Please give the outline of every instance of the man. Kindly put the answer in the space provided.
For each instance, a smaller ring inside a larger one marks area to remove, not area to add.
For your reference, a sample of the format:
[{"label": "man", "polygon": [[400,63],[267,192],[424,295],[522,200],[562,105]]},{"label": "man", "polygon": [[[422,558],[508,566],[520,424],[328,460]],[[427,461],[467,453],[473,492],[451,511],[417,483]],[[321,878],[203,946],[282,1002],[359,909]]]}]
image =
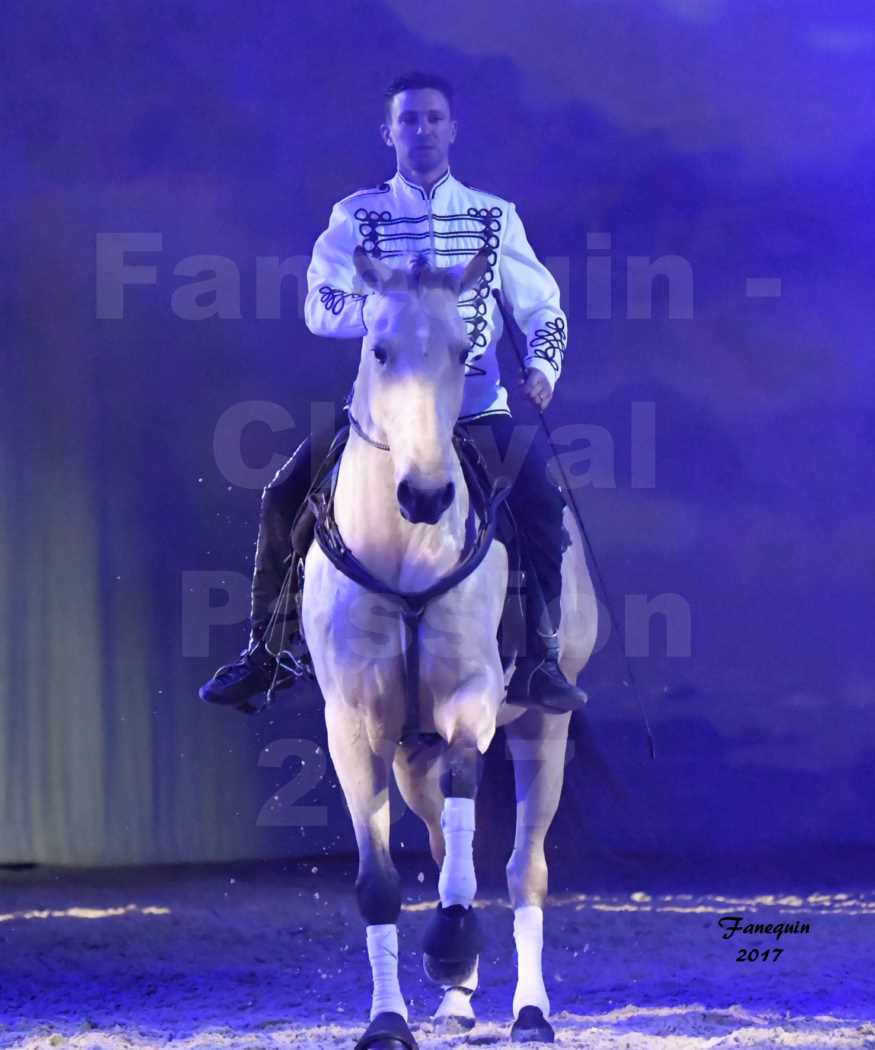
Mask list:
[{"label": "man", "polygon": [[[442,77],[413,73],[395,80],[387,91],[383,141],[396,153],[397,173],[384,184],[349,195],[334,206],[327,230],[317,239],[308,273],[305,322],[312,333],[335,338],[364,337],[367,294],[352,264],[356,246],[396,267],[423,256],[432,267],[463,264],[484,247],[489,252],[489,268],[477,287],[458,302],[471,339],[460,419],[488,463],[516,476],[508,501],[522,533],[525,553],[528,640],[508,692],[508,701],[558,711],[578,710],[587,696],[566,680],[557,663],[564,502],[548,475],[549,444],[539,427],[520,464],[503,463],[514,428],[498,370],[496,347],[503,328],[491,291],[500,288],[527,340],[525,395],[542,410],[549,404],[566,345],[566,325],[556,282],[532,251],[514,204],[466,185],[450,174],[448,156],[457,133],[450,86]],[[286,572],[291,522],[310,484],[310,441],[306,440],[264,491],[253,581],[250,645],[239,660],[222,668],[199,692],[203,700],[223,704],[241,704],[269,688],[277,663],[261,641]]]}]

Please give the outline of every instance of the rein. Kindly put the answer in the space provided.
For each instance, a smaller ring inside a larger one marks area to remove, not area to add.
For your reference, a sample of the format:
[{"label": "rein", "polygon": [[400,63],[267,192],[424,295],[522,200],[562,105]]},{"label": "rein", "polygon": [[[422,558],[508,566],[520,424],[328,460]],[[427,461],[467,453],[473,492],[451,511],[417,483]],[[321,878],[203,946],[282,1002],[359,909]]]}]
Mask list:
[{"label": "rein", "polygon": [[[315,493],[311,498],[316,516],[315,538],[324,554],[340,572],[368,591],[399,599],[404,630],[404,669],[406,717],[399,741],[401,745],[413,744],[432,734],[423,734],[420,727],[420,691],[419,628],[428,603],[461,583],[481,564],[495,536],[498,510],[510,491],[510,483],[502,479],[497,480],[488,492],[482,485],[467,452],[470,448],[477,454],[469,437],[457,426],[453,436],[453,443],[459,458],[472,506],[479,520],[479,527],[470,542],[466,541],[460,560],[450,572],[421,591],[403,591],[395,589],[369,571],[344,542],[334,515],[334,500],[338,471],[334,469],[330,491]],[[384,451],[389,447],[370,438],[349,412],[350,427],[367,442]]]}]

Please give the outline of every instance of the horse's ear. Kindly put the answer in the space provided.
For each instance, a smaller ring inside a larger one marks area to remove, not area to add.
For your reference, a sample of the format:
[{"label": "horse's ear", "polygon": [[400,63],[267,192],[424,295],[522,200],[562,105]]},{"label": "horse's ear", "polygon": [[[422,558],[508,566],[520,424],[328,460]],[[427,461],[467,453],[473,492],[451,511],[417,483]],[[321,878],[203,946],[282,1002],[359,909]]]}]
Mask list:
[{"label": "horse's ear", "polygon": [[426,270],[424,274],[424,283],[443,288],[458,296],[476,286],[487,271],[490,265],[488,249],[482,247],[466,266],[458,265],[430,270]]},{"label": "horse's ear", "polygon": [[478,284],[490,267],[489,256],[489,251],[484,247],[470,260],[462,274],[460,286],[460,294],[470,290]]},{"label": "horse's ear", "polygon": [[380,260],[368,255],[361,246],[356,245],[353,254],[353,260],[355,268],[364,283],[376,291],[383,291],[393,277],[393,270]]}]

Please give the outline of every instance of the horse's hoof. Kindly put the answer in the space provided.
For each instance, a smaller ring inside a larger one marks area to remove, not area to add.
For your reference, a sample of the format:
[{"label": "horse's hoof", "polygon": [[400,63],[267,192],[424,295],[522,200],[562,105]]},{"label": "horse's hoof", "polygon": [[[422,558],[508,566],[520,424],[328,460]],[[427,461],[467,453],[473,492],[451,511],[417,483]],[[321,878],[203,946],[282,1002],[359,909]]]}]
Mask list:
[{"label": "horse's hoof", "polygon": [[418,1050],[417,1044],[406,1022],[402,1016],[394,1012],[387,1011],[379,1014],[372,1020],[368,1028],[355,1045],[355,1050]]},{"label": "horse's hoof", "polygon": [[552,1043],[556,1040],[553,1028],[544,1017],[540,1008],[535,1006],[526,1006],[521,1009],[511,1029],[511,1041],[521,1043],[533,1043],[537,1042]]},{"label": "horse's hoof", "polygon": [[423,964],[426,975],[436,983],[444,985],[463,985],[472,977],[482,945],[482,937],[478,918],[473,908],[465,908],[459,905],[443,908],[439,903],[423,939]]},{"label": "horse's hoof", "polygon": [[442,1035],[455,1035],[467,1032],[474,1028],[477,1020],[473,1017],[469,1017],[462,1015],[455,1015],[449,1014],[434,1018],[433,1023],[435,1032]]},{"label": "horse's hoof", "polygon": [[440,1005],[432,1018],[435,1030],[438,1034],[449,1035],[454,1035],[470,1031],[476,1023],[476,1018],[471,1005],[471,998],[475,989],[468,987],[454,986],[445,989],[445,993]]}]

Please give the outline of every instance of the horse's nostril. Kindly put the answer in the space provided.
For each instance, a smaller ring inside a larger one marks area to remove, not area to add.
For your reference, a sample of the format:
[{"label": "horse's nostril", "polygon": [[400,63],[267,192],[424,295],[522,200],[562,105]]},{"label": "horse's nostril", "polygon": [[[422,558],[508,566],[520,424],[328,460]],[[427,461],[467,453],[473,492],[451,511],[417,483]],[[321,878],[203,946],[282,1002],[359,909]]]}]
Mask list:
[{"label": "horse's nostril", "polygon": [[434,524],[454,499],[455,485],[451,482],[439,489],[422,490],[405,480],[398,484],[396,493],[402,516],[414,523],[426,522]]},{"label": "horse's nostril", "polygon": [[410,484],[406,480],[399,483],[397,490],[397,498],[399,503],[403,506],[407,506],[410,504],[413,494],[413,490]]}]

